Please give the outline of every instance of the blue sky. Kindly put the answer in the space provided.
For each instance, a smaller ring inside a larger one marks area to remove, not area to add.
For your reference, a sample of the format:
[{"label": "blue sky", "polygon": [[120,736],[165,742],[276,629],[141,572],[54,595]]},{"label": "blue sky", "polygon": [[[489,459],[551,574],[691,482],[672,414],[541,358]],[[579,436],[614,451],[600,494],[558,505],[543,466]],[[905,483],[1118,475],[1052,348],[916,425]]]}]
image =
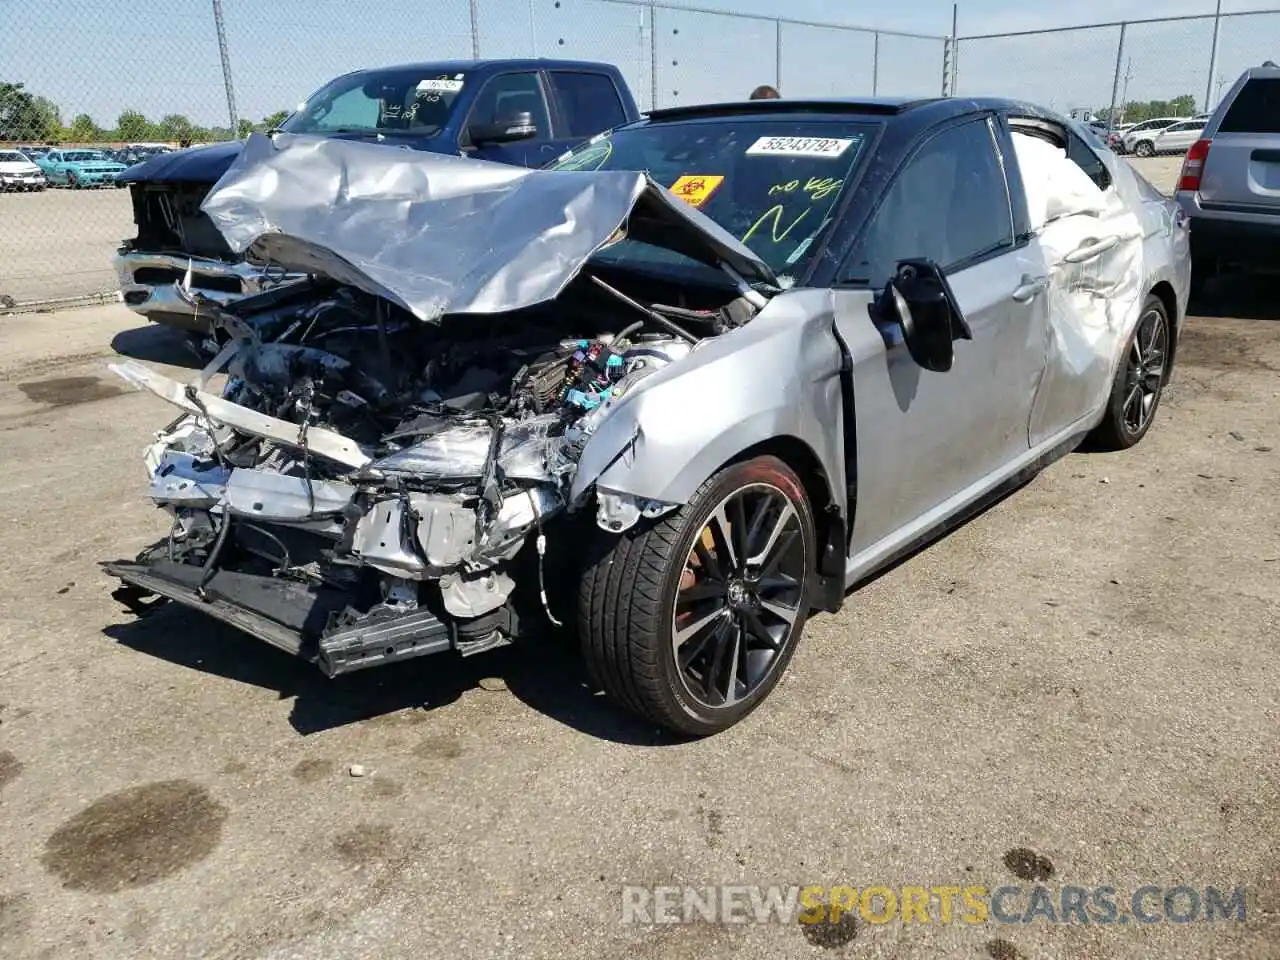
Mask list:
[{"label": "blue sky", "polygon": [[[7,43],[0,55],[0,80],[18,81],[60,103],[65,121],[83,111],[108,126],[122,109],[137,108],[154,117],[183,112],[199,123],[225,123],[227,113],[210,0],[0,0]],[[239,114],[256,120],[276,109],[291,107],[330,77],[356,67],[471,55],[467,0],[224,0]],[[482,56],[557,55],[611,60],[622,66],[643,108],[650,105],[651,74],[646,21],[640,8],[597,0],[480,0],[479,32]],[[1017,95],[1061,109],[1104,106],[1110,99],[1119,30],[1112,28],[961,43],[958,92]],[[873,78],[873,36],[856,31],[783,26],[780,82],[785,95],[849,95],[880,94],[933,95],[940,91],[942,45],[938,41],[882,36]],[[759,82],[775,82],[777,36],[772,23],[664,9],[658,14],[658,105],[742,97]],[[1204,99],[1212,21],[1130,27],[1124,62],[1130,99],[1165,98],[1188,92]],[[1142,0],[1076,0],[1070,6],[1011,0],[961,0],[960,36],[1114,20],[1211,12],[1214,0],[1165,0],[1158,7]],[[915,0],[908,4],[821,0],[667,0],[671,5],[707,7],[940,35],[951,29],[950,0]],[[1280,12],[1265,16],[1223,20],[1217,75],[1228,84],[1244,67],[1280,54]],[[1224,11],[1253,9],[1266,0],[1224,0]]]}]

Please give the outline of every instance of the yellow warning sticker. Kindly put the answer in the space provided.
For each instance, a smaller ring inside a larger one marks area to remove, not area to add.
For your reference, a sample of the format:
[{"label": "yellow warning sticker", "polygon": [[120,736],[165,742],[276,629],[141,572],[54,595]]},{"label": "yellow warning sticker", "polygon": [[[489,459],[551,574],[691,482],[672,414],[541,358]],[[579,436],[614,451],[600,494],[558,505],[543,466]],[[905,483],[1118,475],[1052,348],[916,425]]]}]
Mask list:
[{"label": "yellow warning sticker", "polygon": [[695,208],[703,205],[719,187],[724,182],[725,176],[687,175],[679,178],[670,188],[675,195]]}]

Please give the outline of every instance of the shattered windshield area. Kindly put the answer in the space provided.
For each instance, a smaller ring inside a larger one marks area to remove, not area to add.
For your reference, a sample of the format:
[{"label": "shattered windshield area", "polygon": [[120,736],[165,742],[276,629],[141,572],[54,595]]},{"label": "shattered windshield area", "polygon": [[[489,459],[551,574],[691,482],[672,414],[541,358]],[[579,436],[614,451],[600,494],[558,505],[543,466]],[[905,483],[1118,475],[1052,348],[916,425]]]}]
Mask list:
[{"label": "shattered windshield area", "polygon": [[[860,161],[873,128],[867,124],[783,119],[770,122],[720,120],[655,124],[618,131],[577,148],[550,165],[551,170],[618,170],[647,171],[655,180],[704,213],[745,244],[783,279],[800,274],[818,237],[835,210],[845,184]],[[693,263],[676,253],[625,240],[598,253],[597,258],[619,264]]]},{"label": "shattered windshield area", "polygon": [[464,72],[444,72],[429,69],[367,71],[338,78],[316,92],[281,126],[287,133],[300,134],[366,133],[370,134],[428,136],[439,132],[447,123],[468,78]]}]

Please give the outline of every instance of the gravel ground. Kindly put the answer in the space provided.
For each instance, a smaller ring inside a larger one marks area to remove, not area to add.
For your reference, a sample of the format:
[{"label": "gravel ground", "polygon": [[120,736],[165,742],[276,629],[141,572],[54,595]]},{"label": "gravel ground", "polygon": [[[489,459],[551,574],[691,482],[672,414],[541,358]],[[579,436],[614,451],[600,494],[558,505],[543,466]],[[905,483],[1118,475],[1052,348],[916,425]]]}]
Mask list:
[{"label": "gravel ground", "polygon": [[[103,366],[116,349],[164,366],[185,363],[174,338],[116,307],[0,318],[0,940],[5,958],[118,957],[674,957],[1273,958],[1280,952],[1280,671],[1275,624],[1280,591],[1280,328],[1276,287],[1233,285],[1189,321],[1175,378],[1150,437],[1126,455],[1074,454],[950,536],[853,594],[842,614],[812,620],[785,682],[751,719],[713,740],[678,744],[619,712],[585,686],[574,657],[555,649],[521,646],[459,662],[443,656],[329,682],[307,665],[182,609],[165,608],[141,621],[121,611],[96,562],[135,553],[165,526],[144,498],[140,448],[173,411],[155,398],[123,390]],[[1134,926],[966,923],[855,925],[622,925],[623,884],[980,884],[990,889],[1047,876],[1056,885],[1247,887],[1247,921]]]},{"label": "gravel ground", "polygon": [[[52,188],[41,193],[0,193],[0,293],[22,302],[114,292],[118,287],[111,259],[121,240],[135,235],[128,190],[118,189],[69,190]],[[1180,165],[1180,158],[1133,159],[1132,163],[1166,193],[1173,188]]]}]

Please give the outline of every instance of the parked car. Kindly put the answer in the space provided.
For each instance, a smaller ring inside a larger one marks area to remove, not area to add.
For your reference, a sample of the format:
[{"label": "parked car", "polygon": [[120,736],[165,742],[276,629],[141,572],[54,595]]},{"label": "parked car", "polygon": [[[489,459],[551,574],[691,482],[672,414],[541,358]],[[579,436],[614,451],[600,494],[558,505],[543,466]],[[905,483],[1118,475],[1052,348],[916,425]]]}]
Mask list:
[{"label": "parked car", "polygon": [[1266,66],[1247,69],[1235,82],[1205,126],[1200,138],[1187,152],[1176,193],[1178,203],[1192,224],[1193,280],[1198,288],[1216,275],[1229,269],[1273,270],[1280,261],[1280,67]]},{"label": "parked car", "polygon": [[1133,152],[1136,156],[1145,158],[1160,155],[1185,153],[1200,137],[1205,127],[1205,121],[1200,118],[1176,122],[1153,133],[1149,132],[1138,137],[1133,143]]},{"label": "parked car", "polygon": [[20,151],[12,150],[0,150],[0,191],[39,191],[45,189],[47,182],[39,166]]},{"label": "parked car", "polygon": [[[467,156],[527,167],[539,166],[592,135],[640,116],[623,76],[615,66],[600,63],[541,59],[437,62],[358,71],[337,78],[313,94],[281,127],[282,131],[369,142],[436,153]],[[120,248],[116,262],[124,302],[147,319],[193,332],[200,338],[208,334],[207,321],[171,293],[171,283],[190,267],[196,290],[222,302],[293,279],[232,254],[199,207],[206,193],[236,157],[243,143],[236,141],[170,153],[131,169],[123,179],[131,184],[138,235]]]},{"label": "parked car", "polygon": [[1141,139],[1147,139],[1166,127],[1178,122],[1185,121],[1186,117],[1168,117],[1152,119],[1135,124],[1123,134],[1117,152],[1125,154],[1135,154],[1136,143]]},{"label": "parked car", "polygon": [[72,188],[109,185],[116,185],[117,175],[126,169],[124,165],[109,158],[101,150],[75,149],[54,149],[36,161],[51,184],[60,184]]},{"label": "parked car", "polygon": [[[666,109],[589,141],[539,171],[306,135],[252,136],[203,206],[229,246],[312,278],[221,305],[177,288],[235,337],[217,362],[188,386],[132,360],[115,365],[119,374],[183,410],[147,452],[151,498],[170,513],[171,531],[155,548],[105,567],[125,584],[116,596],[137,609],[156,594],[217,618],[338,674],[447,650],[470,655],[557,624],[576,626],[591,673],[620,703],[677,732],[706,735],[730,726],[756,707],[780,679],[812,609],[837,610],[847,590],[1090,436],[1112,449],[1136,445],[1149,430],[1173,363],[1189,280],[1188,232],[1174,205],[1111,152],[1090,146],[1073,123],[1030,104],[970,99],[854,101],[770,100]],[[205,386],[224,361],[229,380],[220,393]]]}]

